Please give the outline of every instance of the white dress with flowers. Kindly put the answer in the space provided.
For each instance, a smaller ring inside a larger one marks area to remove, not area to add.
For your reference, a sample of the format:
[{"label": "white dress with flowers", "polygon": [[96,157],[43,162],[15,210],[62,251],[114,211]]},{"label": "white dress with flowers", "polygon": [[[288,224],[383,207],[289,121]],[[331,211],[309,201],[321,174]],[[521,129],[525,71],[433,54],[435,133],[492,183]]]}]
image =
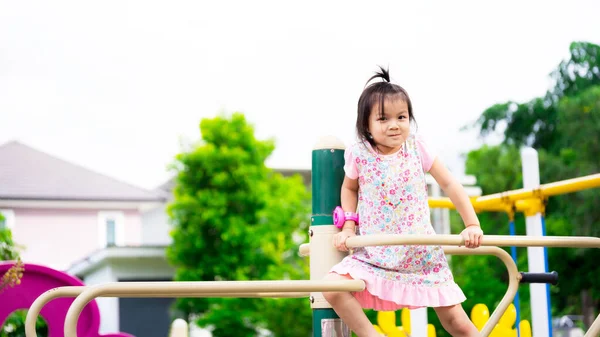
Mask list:
[{"label": "white dress with flowers", "polygon": [[[397,153],[386,155],[377,154],[368,143],[357,142],[345,150],[346,163],[344,169],[349,178],[358,179],[359,187],[357,212],[360,217],[357,235],[382,234],[400,234],[404,235],[419,234],[436,235],[431,224],[425,173],[429,170],[435,158],[420,135],[411,135]],[[401,308],[437,307],[454,305],[465,301],[464,293],[455,282],[442,249],[438,246],[416,246],[384,246],[356,248],[330,271],[366,281],[366,289],[361,292],[353,293],[363,307],[383,311],[397,310]]]}]

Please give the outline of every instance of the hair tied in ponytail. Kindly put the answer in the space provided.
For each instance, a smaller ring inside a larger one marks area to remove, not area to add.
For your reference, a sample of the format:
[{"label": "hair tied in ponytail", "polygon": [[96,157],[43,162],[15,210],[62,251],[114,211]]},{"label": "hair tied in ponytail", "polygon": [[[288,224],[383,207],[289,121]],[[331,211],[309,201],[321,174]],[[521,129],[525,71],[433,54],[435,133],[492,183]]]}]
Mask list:
[{"label": "hair tied in ponytail", "polygon": [[375,72],[375,75],[368,79],[367,84],[372,80],[378,78],[379,78],[388,83],[391,83],[389,72],[389,70],[384,68],[380,66],[379,65],[380,71]]}]

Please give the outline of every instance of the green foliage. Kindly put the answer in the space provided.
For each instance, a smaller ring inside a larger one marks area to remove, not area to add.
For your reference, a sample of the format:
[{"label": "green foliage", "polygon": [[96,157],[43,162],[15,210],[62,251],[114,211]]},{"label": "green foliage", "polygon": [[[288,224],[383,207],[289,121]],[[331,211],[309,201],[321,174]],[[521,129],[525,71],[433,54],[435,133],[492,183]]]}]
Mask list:
[{"label": "green foliage", "polygon": [[551,92],[558,100],[564,97],[569,97],[576,96],[580,93],[591,87],[600,85],[600,46],[592,43],[584,42],[573,42],[570,46],[570,58],[561,62],[552,75],[556,82]]},{"label": "green foliage", "polygon": [[571,173],[577,175],[588,174],[599,171],[600,167],[600,163],[597,159],[600,154],[600,145],[597,138],[600,127],[600,84],[583,90],[580,94],[562,99],[559,104],[559,111],[557,130],[560,136],[560,150],[558,154],[565,164],[573,169]]},{"label": "green foliage", "polygon": [[504,133],[504,140],[506,144],[530,145],[536,148],[551,149],[555,150],[559,148],[553,146],[558,135],[557,128],[559,124],[559,102],[565,97],[575,96],[588,88],[600,85],[600,46],[584,42],[573,42],[570,47],[571,56],[568,60],[562,61],[552,73],[556,85],[542,97],[534,98],[528,102],[520,103],[510,101],[494,105],[484,111],[476,123],[479,127],[480,132],[483,136],[495,130],[499,127],[506,126]]},{"label": "green foliage", "polygon": [[520,160],[520,154],[518,148],[512,145],[494,146],[487,146],[487,145],[468,153],[465,168],[466,173],[475,176],[479,187],[481,188],[484,195],[520,188],[522,185],[522,178]]},{"label": "green foliage", "polygon": [[[13,240],[11,231],[4,227],[0,229],[0,261],[16,260],[16,262],[0,279],[0,292],[9,287],[17,286],[22,278],[24,269],[16,246]],[[0,337],[25,337],[25,328],[26,310],[19,310],[11,314],[4,322],[0,329]],[[47,336],[47,323],[39,316],[36,326],[37,335],[41,337]],[[0,212],[0,221],[5,220],[4,216]]]},{"label": "green foliage", "polygon": [[[552,74],[555,84],[543,97],[537,97],[525,103],[508,102],[494,105],[484,111],[477,122],[482,137],[505,126],[503,142],[497,146],[485,146],[469,153],[467,157],[467,173],[475,175],[485,195],[523,187],[518,147],[529,144],[538,150],[541,182],[546,183],[597,173],[599,169],[600,146],[596,140],[600,130],[600,46],[583,42],[573,42],[570,47],[571,57],[560,63]],[[592,283],[600,269],[594,262],[600,259],[600,254],[597,249],[579,249],[549,248],[548,255],[550,269],[558,271],[561,278],[560,285],[551,287],[553,315],[580,314],[594,308],[581,307],[581,298],[584,292],[590,296],[592,305],[597,308],[600,301],[600,291],[594,288]],[[598,204],[600,200],[600,190],[593,189],[549,198],[546,208],[546,225],[547,235],[567,235],[600,236]],[[499,214],[480,214],[485,234],[508,234],[508,228],[497,221]],[[520,290],[522,318],[529,319],[528,287],[522,286]],[[480,286],[460,273],[461,284],[467,293]],[[519,270],[527,270],[526,250],[520,248],[518,264]],[[463,264],[466,270],[485,267],[466,257]],[[525,234],[523,215],[516,217],[517,234]],[[495,277],[499,271],[495,269],[485,271]],[[457,270],[461,267],[453,262],[453,268]],[[498,292],[490,289],[485,295]],[[492,280],[486,277],[486,284]]]},{"label": "green foliage", "polygon": [[[16,260],[16,262],[0,279],[0,292],[7,287],[12,287],[19,284],[23,273],[23,265],[20,259],[17,247],[13,240],[11,230],[3,226],[0,230],[0,261],[5,261]],[[6,220],[0,212],[0,221]]]},{"label": "green foliage", "polygon": [[[0,330],[0,337],[25,337],[25,325],[27,310],[18,310],[12,313],[6,320]],[[48,327],[46,321],[39,315],[36,324],[36,335],[39,337],[43,337],[48,336]]]},{"label": "green foliage", "polygon": [[0,261],[15,260],[20,256],[18,252],[17,247],[14,242],[12,236],[12,232],[8,228],[0,229]]},{"label": "green foliage", "polygon": [[[284,177],[265,166],[265,161],[274,149],[274,142],[270,140],[256,140],[252,127],[242,114],[237,113],[228,118],[223,116],[200,121],[202,142],[177,156],[173,167],[177,172],[174,200],[167,209],[174,226],[172,233],[173,243],[167,250],[168,259],[176,268],[176,280],[212,281],[308,279],[308,262],[297,254],[299,244],[307,241],[307,234],[310,200],[309,192],[299,176]],[[213,336],[256,336],[259,329],[268,329],[275,336],[307,336],[310,330],[310,324],[293,324],[292,320],[303,322],[310,321],[310,305],[302,299],[265,299],[203,298],[203,299],[179,299],[176,306],[187,315],[196,315],[199,326],[212,328]]]}]

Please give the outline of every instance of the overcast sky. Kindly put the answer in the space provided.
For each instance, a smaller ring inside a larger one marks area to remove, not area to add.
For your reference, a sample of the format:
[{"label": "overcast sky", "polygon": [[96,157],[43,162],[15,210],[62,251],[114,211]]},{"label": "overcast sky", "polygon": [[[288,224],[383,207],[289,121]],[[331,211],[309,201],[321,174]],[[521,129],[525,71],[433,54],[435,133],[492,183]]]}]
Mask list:
[{"label": "overcast sky", "polygon": [[199,120],[224,112],[242,111],[255,126],[258,138],[275,137],[277,149],[267,163],[272,167],[310,168],[311,149],[319,136],[331,134],[348,143],[353,140],[357,98],[378,64],[389,66],[392,78],[410,92],[419,128],[452,171],[462,175],[463,163],[460,154],[480,145],[475,133],[459,132],[460,127],[473,122],[489,105],[508,100],[525,101],[544,93],[550,85],[549,73],[567,56],[570,42],[578,40],[600,43],[600,1],[357,1],[162,1],[0,1],[0,144],[14,139],[58,157],[142,187],[153,188],[169,178],[166,167],[180,149],[180,143],[199,139]]}]

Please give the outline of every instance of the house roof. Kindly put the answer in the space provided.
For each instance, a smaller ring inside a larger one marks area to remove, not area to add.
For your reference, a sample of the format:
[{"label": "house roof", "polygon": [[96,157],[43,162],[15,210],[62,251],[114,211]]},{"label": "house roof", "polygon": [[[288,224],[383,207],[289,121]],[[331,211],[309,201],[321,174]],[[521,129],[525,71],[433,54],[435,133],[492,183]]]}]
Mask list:
[{"label": "house roof", "polygon": [[66,200],[89,201],[132,201],[136,202],[149,201],[163,201],[165,197],[160,194],[134,186],[55,157],[30,147],[17,141],[11,141],[0,146],[0,200]]},{"label": "house roof", "polygon": [[[118,262],[121,262],[121,266],[126,265],[130,275],[141,266],[146,266],[144,274],[150,275],[154,278],[159,277],[172,278],[174,273],[173,267],[167,262],[165,250],[167,246],[161,245],[144,245],[140,246],[107,247],[96,251],[84,258],[74,262],[64,271],[70,274],[83,278],[106,265],[113,265]],[[113,268],[114,272],[123,268]]]}]

